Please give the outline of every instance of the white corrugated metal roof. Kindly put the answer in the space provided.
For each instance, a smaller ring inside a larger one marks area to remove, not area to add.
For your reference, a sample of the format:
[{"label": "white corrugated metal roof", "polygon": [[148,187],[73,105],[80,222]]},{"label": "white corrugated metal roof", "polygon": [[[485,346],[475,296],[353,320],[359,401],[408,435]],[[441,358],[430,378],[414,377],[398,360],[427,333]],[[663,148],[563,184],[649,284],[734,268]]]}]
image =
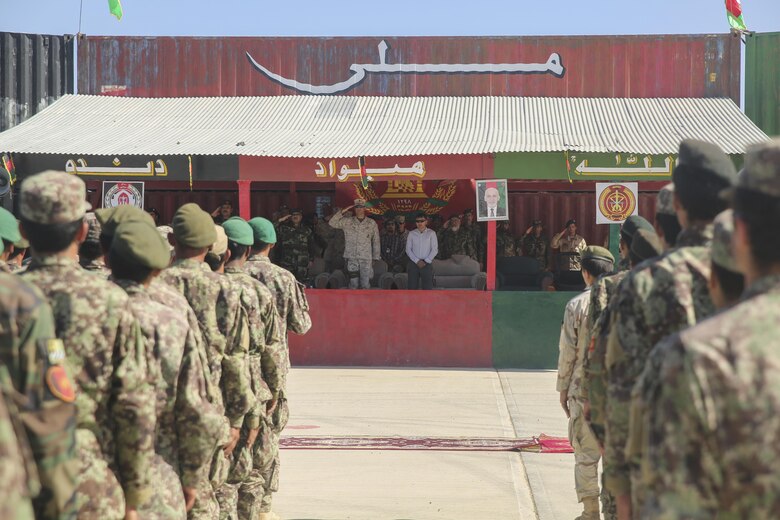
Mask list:
[{"label": "white corrugated metal roof", "polygon": [[746,146],[769,138],[746,117],[730,99],[638,99],[478,97],[396,97],[310,96],[175,98],[134,98],[68,95],[40,113],[0,135],[0,152],[90,155],[235,155],[322,158],[516,152],[543,152],[560,151],[674,154],[683,138],[696,138],[719,144],[728,154],[744,153]]}]

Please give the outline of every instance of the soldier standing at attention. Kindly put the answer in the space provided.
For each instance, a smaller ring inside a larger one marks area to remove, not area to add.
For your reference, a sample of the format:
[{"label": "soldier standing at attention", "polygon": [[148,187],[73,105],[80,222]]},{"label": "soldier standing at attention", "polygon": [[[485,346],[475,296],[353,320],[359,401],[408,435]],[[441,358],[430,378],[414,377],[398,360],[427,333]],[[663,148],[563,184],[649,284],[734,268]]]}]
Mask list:
[{"label": "soldier standing at attention", "polygon": [[223,453],[218,450],[214,456],[209,476],[211,485],[200,492],[188,518],[216,519],[219,515],[219,506],[215,494],[226,483],[228,468],[227,457],[231,456],[239,440],[240,432],[246,418],[256,410],[255,398],[252,394],[248,359],[249,347],[249,335],[246,317],[239,300],[240,293],[236,291],[226,278],[212,272],[204,260],[217,237],[211,216],[194,203],[188,203],[179,208],[173,218],[173,237],[176,261],[162,273],[160,279],[175,289],[187,299],[199,322],[203,345],[206,351],[213,388],[221,389],[221,395],[216,396],[215,406],[224,414],[230,427],[228,439],[222,439],[217,446],[224,446]]},{"label": "soldier standing at attention", "polygon": [[85,221],[88,225],[88,231],[86,239],[79,245],[79,264],[86,270],[91,271],[105,278],[109,277],[110,271],[106,265],[104,257],[104,252],[100,244],[101,226],[95,213],[91,212],[85,215]]},{"label": "soldier standing at attention", "polygon": [[564,271],[581,271],[580,259],[582,251],[587,247],[585,239],[581,236],[577,234],[577,226],[575,218],[568,220],[564,229],[553,237],[550,245],[552,249],[559,249],[559,253],[565,254],[566,258],[558,266]]},{"label": "soldier standing at attention", "polygon": [[736,171],[729,157],[716,145],[687,139],[680,144],[678,162],[673,171],[675,206],[682,231],[677,239],[676,248],[632,271],[616,296],[616,315],[607,344],[606,360],[607,382],[607,412],[605,457],[607,470],[606,485],[616,498],[619,518],[630,518],[632,501],[641,502],[642,489],[632,487],[632,479],[638,476],[624,455],[629,432],[629,411],[632,389],[645,366],[652,347],[665,336],[690,326],[712,314],[714,309],[708,290],[710,271],[710,246],[713,230],[712,219],[727,206],[719,197],[720,191],[732,185],[736,179]]},{"label": "soldier standing at attention", "polygon": [[777,223],[780,219],[780,141],[775,140],[748,149],[744,169],[730,195],[734,212],[733,252],[737,269],[745,275],[746,290],[739,303],[707,320],[667,339],[655,347],[652,357],[659,360],[658,380],[643,397],[648,408],[646,429],[641,438],[645,447],[642,451],[643,484],[650,486],[639,514],[646,517],[673,518],[777,518],[780,513],[780,482],[777,465],[778,438],[780,434],[780,355],[777,348],[777,325],[780,321],[780,245],[777,239]]},{"label": "soldier standing at attention", "polygon": [[[370,289],[370,281],[373,276],[372,261],[381,259],[381,247],[378,227],[375,221],[367,217],[365,209],[365,201],[356,198],[355,204],[335,214],[329,221],[329,225],[334,228],[343,230],[345,237],[345,246],[344,255],[350,288],[355,290],[359,287],[363,289]],[[355,209],[355,217],[346,217],[345,213],[353,208]]]},{"label": "soldier standing at attention", "polygon": [[[3,451],[5,459],[0,467],[2,489],[16,493],[0,501],[1,518],[33,518],[33,507],[38,518],[71,518],[76,514],[74,496],[80,464],[76,458],[75,437],[75,388],[66,365],[63,342],[56,338],[53,315],[50,307],[38,290],[18,277],[10,274],[4,263],[0,263],[0,393],[5,399],[2,408],[0,442],[9,450]],[[11,213],[0,207],[0,236],[7,252],[9,245],[21,239],[17,221]]]},{"label": "soldier standing at attention", "polygon": [[[252,254],[244,266],[245,271],[253,278],[261,282],[271,291],[280,320],[281,335],[284,342],[284,365],[286,373],[290,366],[287,339],[288,330],[298,334],[305,334],[311,326],[307,302],[303,286],[297,282],[290,272],[275,265],[270,262],[269,255],[276,241],[276,233],[271,222],[261,217],[255,217],[248,222],[253,231],[253,241]],[[279,392],[278,402],[268,418],[268,428],[261,431],[261,441],[264,451],[268,445],[268,450],[262,457],[267,466],[261,468],[261,474],[264,480],[264,491],[259,510],[261,520],[272,520],[278,517],[271,511],[273,492],[278,491],[280,465],[279,456],[279,437],[289,418],[286,389],[283,385]],[[242,505],[239,510],[246,510]]]},{"label": "soldier standing at attention", "polygon": [[[152,495],[151,469],[153,461],[156,420],[154,394],[147,363],[147,357],[137,321],[128,308],[128,297],[119,287],[82,269],[77,262],[78,244],[84,240],[88,229],[83,219],[87,208],[85,183],[78,177],[61,172],[48,171],[30,177],[22,183],[20,197],[21,231],[31,243],[33,261],[22,277],[38,287],[52,304],[57,336],[65,345],[65,358],[79,390],[76,394],[77,421],[76,444],[81,465],[77,480],[76,507],[80,519],[106,519],[137,518],[136,510]],[[56,390],[67,399],[73,399],[73,387]]]},{"label": "soldier standing at attention", "polygon": [[280,218],[275,226],[281,250],[278,265],[292,272],[298,281],[305,284],[308,279],[308,273],[313,257],[313,233],[310,227],[302,224],[303,216],[301,209],[295,208],[290,211],[290,214]]},{"label": "soldier standing at attention", "polygon": [[583,503],[584,511],[579,518],[583,520],[600,520],[599,504],[598,464],[600,457],[600,451],[597,441],[584,416],[580,391],[580,386],[583,375],[583,360],[590,341],[590,328],[588,318],[588,309],[590,301],[590,287],[598,277],[612,271],[615,259],[610,252],[604,248],[590,245],[583,253],[582,263],[586,289],[567,304],[560,334],[557,389],[560,394],[560,402],[569,420],[569,439],[575,453],[575,484],[578,500]]},{"label": "soldier standing at attention", "polygon": [[254,242],[253,229],[246,221],[235,216],[223,224],[228,240],[229,259],[225,269],[226,275],[243,289],[242,300],[248,313],[251,334],[250,355],[250,370],[261,418],[260,434],[257,440],[242,433],[242,440],[247,437],[245,443],[251,451],[251,471],[237,489],[237,499],[238,517],[242,519],[263,518],[261,510],[262,501],[265,494],[263,471],[273,465],[274,455],[269,441],[272,436],[270,419],[277,406],[280,395],[284,386],[287,369],[285,362],[285,344],[273,294],[265,285],[245,272],[244,268]]},{"label": "soldier standing at attention", "polygon": [[485,251],[482,248],[483,242],[481,229],[475,221],[473,209],[469,208],[463,211],[462,222],[462,226],[465,231],[467,231],[470,237],[469,244],[469,248],[474,251],[475,256],[473,257],[482,265],[484,262],[484,255]]},{"label": "soldier standing at attention", "polygon": [[496,238],[496,253],[497,257],[509,257],[518,256],[518,241],[511,233],[509,223],[508,221],[499,221]]}]

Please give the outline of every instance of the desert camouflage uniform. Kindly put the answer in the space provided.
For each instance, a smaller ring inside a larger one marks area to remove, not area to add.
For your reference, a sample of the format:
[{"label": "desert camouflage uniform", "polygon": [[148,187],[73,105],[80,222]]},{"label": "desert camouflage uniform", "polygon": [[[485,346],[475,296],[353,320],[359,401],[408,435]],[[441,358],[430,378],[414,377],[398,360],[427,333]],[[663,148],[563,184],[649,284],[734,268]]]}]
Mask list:
[{"label": "desert camouflage uniform", "polygon": [[355,217],[346,217],[339,211],[329,220],[329,225],[334,228],[343,230],[345,237],[345,246],[344,255],[350,288],[357,289],[359,284],[360,288],[366,289],[370,287],[370,280],[373,276],[373,268],[372,261],[380,259],[381,247],[378,227],[375,221],[366,216],[362,221]]},{"label": "desert camouflage uniform", "polygon": [[616,312],[607,345],[606,359],[607,383],[607,411],[605,457],[606,484],[611,493],[616,496],[630,493],[633,500],[641,500],[642,489],[632,486],[632,470],[625,454],[626,443],[629,435],[629,413],[632,389],[643,371],[652,347],[666,336],[690,326],[712,314],[714,309],[708,290],[710,271],[710,255],[709,244],[712,238],[712,223],[704,227],[692,227],[682,231],[677,242],[678,247],[657,258],[645,262],[636,267],[624,281],[616,297],[615,308]]},{"label": "desert camouflage uniform", "polygon": [[156,484],[154,496],[138,511],[141,517],[186,518],[182,487],[197,488],[207,481],[212,458],[225,434],[224,421],[219,417],[215,420],[206,396],[206,381],[200,344],[198,339],[199,329],[190,327],[187,314],[177,307],[155,301],[152,293],[160,294],[160,286],[172,292],[171,288],[158,283],[151,289],[127,280],[116,281],[129,294],[132,311],[139,321],[149,358],[148,362],[156,381],[158,425],[155,446],[155,464],[153,468],[153,480]]},{"label": "desert camouflage uniform", "polygon": [[547,270],[549,263],[549,243],[546,237],[542,235],[538,237],[531,233],[523,236],[520,240],[519,248],[523,255],[537,259],[543,270]]},{"label": "desert camouflage uniform", "polygon": [[76,399],[77,415],[76,445],[81,463],[76,498],[79,519],[107,519],[124,518],[125,506],[138,507],[152,495],[151,471],[153,460],[156,419],[154,407],[154,395],[138,323],[130,311],[127,295],[116,285],[83,270],[75,261],[57,256],[34,258],[23,278],[39,287],[52,305],[57,335],[65,344],[66,359],[79,389]]},{"label": "desert camouflage uniform", "polygon": [[567,232],[563,232],[565,236],[560,233],[554,236],[551,242],[550,247],[554,249],[559,249],[559,253],[574,253],[563,262],[562,270],[575,271],[581,271],[581,254],[587,246],[585,239],[581,236],[577,234],[570,236]]},{"label": "desert camouflage uniform", "polygon": [[[171,286],[186,298],[197,318],[208,361],[208,371],[212,377],[211,385],[221,390],[221,396],[215,396],[215,406],[223,412],[232,428],[241,428],[246,418],[249,423],[258,423],[249,369],[249,334],[246,316],[240,303],[240,291],[225,277],[212,272],[206,263],[191,259],[183,259],[175,262],[161,274],[161,280]],[[189,516],[191,518],[215,518],[214,511],[220,508],[215,502],[227,478],[228,466],[225,458],[219,450],[215,453],[209,477],[214,494],[205,486]],[[223,439],[218,445],[224,445],[227,439]]]},{"label": "desert camouflage uniform", "polygon": [[631,455],[642,457],[640,484],[647,487],[644,502],[639,505],[639,515],[649,518],[780,518],[780,479],[778,475],[778,439],[780,435],[780,358],[777,348],[776,324],[780,321],[780,276],[774,275],[760,279],[747,290],[740,303],[693,327],[667,339],[654,348],[646,373],[656,377],[638,386],[645,409],[632,410],[642,425],[631,436],[629,446]]},{"label": "desert camouflage uniform", "polygon": [[[244,267],[245,271],[253,278],[261,282],[271,291],[279,317],[280,332],[284,345],[283,351],[285,374],[290,369],[287,333],[291,331],[297,334],[305,334],[311,327],[311,321],[304,289],[289,272],[272,264],[268,258],[258,253],[249,258]],[[281,432],[287,424],[289,413],[284,385],[280,391],[277,407],[270,417],[266,417],[258,438],[262,453],[255,461],[264,463],[260,470],[264,481],[264,493],[260,507],[260,512],[267,512],[271,510],[272,495],[278,488],[280,466],[278,445]],[[255,497],[242,494],[238,499],[245,504],[238,507],[241,512],[250,509],[245,505],[247,500],[253,500]],[[242,500],[245,495],[246,500]]]},{"label": "desert camouflage uniform", "polygon": [[308,278],[308,270],[309,264],[312,258],[313,241],[312,230],[307,226],[302,224],[296,227],[291,224],[286,224],[282,223],[275,226],[277,232],[278,244],[280,248],[278,265],[288,270],[293,273],[298,281],[305,283]]},{"label": "desert camouflage uniform", "polygon": [[565,309],[559,344],[558,376],[556,388],[559,392],[568,391],[569,423],[569,439],[575,453],[575,484],[578,500],[599,495],[598,474],[598,464],[600,457],[600,451],[595,437],[584,417],[580,387],[583,374],[583,359],[590,340],[588,310],[590,302],[590,288],[569,301]]},{"label": "desert camouflage uniform", "polygon": [[437,233],[437,237],[440,248],[438,255],[440,259],[445,260],[450,258],[454,255],[465,255],[479,262],[477,249],[474,244],[474,235],[462,226],[455,231],[451,228],[442,229]]},{"label": "desert camouflage uniform", "polygon": [[[0,276],[0,386],[3,401],[0,422],[0,444],[11,449],[1,448],[3,461],[0,465],[0,485],[5,495],[0,501],[0,518],[33,518],[33,511],[28,500],[37,495],[33,502],[38,518],[75,518],[76,513],[74,497],[80,463],[76,458],[75,431],[76,426],[75,391],[65,364],[63,343],[56,339],[52,311],[38,290],[18,277],[4,272]],[[64,377],[52,388],[46,377],[60,371]],[[60,392],[66,384],[65,393]]]},{"label": "desert camouflage uniform", "polygon": [[247,274],[243,269],[229,265],[224,271],[230,279],[242,287],[242,301],[247,312],[250,329],[250,366],[259,415],[263,423],[258,438],[253,446],[246,447],[247,428],[242,429],[242,435],[237,450],[245,449],[250,459],[244,480],[236,485],[238,517],[250,519],[258,516],[265,493],[263,470],[273,464],[273,455],[268,445],[262,443],[262,429],[267,429],[266,404],[270,400],[278,398],[284,386],[285,376],[287,371],[284,340],[281,334],[280,322],[274,301],[274,296],[265,285]]}]

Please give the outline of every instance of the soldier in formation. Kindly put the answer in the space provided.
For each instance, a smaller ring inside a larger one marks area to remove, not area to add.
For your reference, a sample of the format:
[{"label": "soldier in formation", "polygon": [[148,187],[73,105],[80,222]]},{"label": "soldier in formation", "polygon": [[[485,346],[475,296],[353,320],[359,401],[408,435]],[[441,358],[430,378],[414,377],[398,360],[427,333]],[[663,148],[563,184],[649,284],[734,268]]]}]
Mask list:
[{"label": "soldier in formation", "polygon": [[443,260],[449,259],[454,255],[464,255],[478,261],[478,252],[474,240],[474,233],[462,225],[463,215],[457,214],[451,216],[437,234],[439,249],[439,258]]},{"label": "soldier in formation", "polygon": [[314,254],[314,234],[309,226],[302,223],[303,217],[302,209],[293,208],[288,215],[280,218],[276,223],[276,228],[280,249],[277,263],[294,274],[298,281],[305,284],[308,280],[308,273]]},{"label": "soldier in formation", "polygon": [[548,239],[543,233],[543,225],[541,220],[535,219],[521,238],[519,242],[519,249],[522,256],[526,256],[534,258],[539,262],[542,270],[549,270],[549,253],[550,245]]}]

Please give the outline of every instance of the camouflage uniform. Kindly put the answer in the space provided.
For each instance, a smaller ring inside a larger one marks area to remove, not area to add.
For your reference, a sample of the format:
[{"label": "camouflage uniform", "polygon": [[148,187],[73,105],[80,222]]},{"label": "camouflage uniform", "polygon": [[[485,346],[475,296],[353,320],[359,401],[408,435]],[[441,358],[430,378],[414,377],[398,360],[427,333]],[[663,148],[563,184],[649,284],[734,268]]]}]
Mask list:
[{"label": "camouflage uniform", "polygon": [[583,374],[583,359],[590,340],[588,314],[591,294],[589,288],[566,304],[559,344],[558,376],[556,388],[559,392],[567,391],[570,415],[569,422],[569,439],[574,449],[575,459],[575,485],[579,501],[599,495],[598,474],[598,465],[600,457],[600,451],[595,437],[584,417],[580,387]]},{"label": "camouflage uniform", "polygon": [[278,265],[288,270],[293,273],[298,281],[305,283],[308,278],[308,269],[312,256],[311,252],[312,248],[313,233],[309,227],[302,224],[297,227],[291,224],[281,224],[276,226],[278,237],[278,243],[280,248]]},{"label": "camouflage uniform", "polygon": [[[308,311],[308,304],[303,287],[297,283],[291,273],[272,264],[268,258],[261,254],[255,254],[249,258],[244,267],[245,272],[262,283],[271,291],[279,317],[280,332],[284,345],[283,349],[285,373],[290,367],[287,340],[288,331],[303,335],[312,327]],[[260,472],[264,480],[264,493],[259,509],[261,513],[271,511],[272,495],[278,488],[280,463],[279,458],[279,437],[289,418],[289,412],[284,386],[280,391],[277,407],[262,425],[258,440],[261,446],[259,456],[254,459],[260,466]],[[239,498],[239,511],[256,510],[256,505],[245,505],[256,500],[256,496],[242,489]]]},{"label": "camouflage uniform", "polygon": [[[206,263],[193,259],[182,259],[175,262],[161,274],[161,280],[172,287],[186,298],[197,317],[206,354],[213,387],[221,389],[221,396],[216,396],[215,406],[224,411],[231,428],[241,428],[246,418],[249,424],[259,424],[251,382],[248,359],[249,349],[249,334],[246,316],[240,303],[240,293],[227,278],[211,272]],[[213,518],[213,513],[219,506],[213,502],[215,497],[206,487],[190,513],[189,518]],[[227,469],[224,457],[219,450],[215,455],[210,474],[212,487],[217,494],[227,478]]]},{"label": "camouflage uniform", "polygon": [[[257,398],[258,414],[261,418],[261,431],[254,445],[247,448],[251,459],[246,476],[242,482],[236,486],[238,518],[257,518],[265,492],[263,472],[273,463],[274,457],[269,445],[263,443],[263,432],[268,429],[265,408],[268,401],[279,398],[285,383],[285,376],[287,371],[284,339],[281,334],[281,329],[273,295],[265,285],[247,274],[241,267],[227,266],[225,270],[226,275],[242,288],[242,302],[247,312],[250,329],[250,369],[252,373],[253,389]],[[244,427],[238,449],[246,447],[247,428]]]},{"label": "camouflage uniform", "polygon": [[[88,233],[84,243],[80,246],[80,250],[87,245],[91,245],[96,249],[100,249],[100,242],[101,226],[95,214],[91,212],[86,215],[84,220],[88,225]],[[80,258],[78,263],[86,270],[91,271],[107,279],[108,279],[111,273],[110,269],[106,265],[102,256],[92,259]]]},{"label": "camouflage uniform", "polygon": [[581,271],[581,256],[582,252],[587,246],[585,239],[576,233],[573,237],[569,235],[564,231],[554,236],[551,242],[550,247],[554,249],[559,249],[559,253],[573,253],[562,261],[562,270],[567,271]]},{"label": "camouflage uniform", "polygon": [[332,227],[325,221],[320,221],[317,225],[316,232],[320,237],[326,241],[327,245],[323,254],[323,258],[325,262],[325,272],[331,273],[335,270],[344,268],[344,258],[345,238],[344,231],[340,229],[336,229]]},{"label": "camouflage uniform", "polygon": [[225,434],[224,421],[205,416],[209,411],[205,389],[206,381],[198,338],[199,329],[190,327],[188,316],[175,306],[169,306],[156,301],[150,293],[159,293],[159,287],[150,290],[132,281],[118,279],[118,283],[130,296],[130,308],[139,321],[146,348],[150,370],[156,380],[158,426],[156,434],[154,466],[152,472],[155,489],[152,499],[139,509],[140,517],[185,518],[186,514],[181,487],[197,488],[207,481],[212,458]]},{"label": "camouflage uniform", "polygon": [[6,367],[0,362],[0,453],[3,459],[0,469],[0,517],[18,520],[35,520],[31,499],[40,491],[40,483],[31,448],[27,440],[20,413],[14,401],[15,391]]},{"label": "camouflage uniform", "polygon": [[[4,460],[0,467],[0,480],[3,490],[14,494],[0,499],[0,518],[33,518],[29,498],[37,496],[33,502],[38,518],[75,518],[76,513],[74,497],[80,463],[76,458],[75,431],[76,426],[75,391],[65,364],[65,353],[62,341],[56,339],[52,311],[38,290],[18,277],[4,272],[0,274],[0,384],[4,398],[0,422],[0,444],[11,449],[2,451]],[[21,447],[15,448],[14,437]]]},{"label": "camouflage uniform", "polygon": [[519,241],[508,231],[498,230],[496,238],[496,253],[497,257],[509,257],[518,256],[518,247]]},{"label": "camouflage uniform", "polygon": [[329,220],[329,225],[334,228],[343,230],[345,235],[345,246],[344,255],[350,288],[357,289],[359,284],[360,288],[366,289],[370,288],[370,281],[373,276],[372,260],[380,260],[381,247],[377,223],[366,216],[362,221],[355,217],[346,217],[339,211]]},{"label": "camouflage uniform", "polygon": [[[712,238],[712,224],[684,229],[677,240],[677,248],[669,251],[660,257],[646,261],[635,268],[624,281],[616,297],[614,322],[607,344],[606,360],[607,382],[607,411],[605,457],[606,485],[616,497],[632,491],[630,466],[625,454],[629,425],[629,411],[632,389],[643,370],[652,347],[664,337],[696,323],[715,312],[707,287],[710,274],[709,243]],[[641,500],[639,488],[634,488],[632,498]]]},{"label": "camouflage uniform", "polygon": [[546,237],[542,235],[537,237],[532,232],[523,236],[520,240],[519,248],[523,255],[537,259],[544,271],[549,267],[549,243]]},{"label": "camouflage uniform", "polygon": [[464,221],[461,226],[468,234],[470,238],[469,243],[469,248],[473,251],[475,256],[471,257],[480,262],[484,261],[485,249],[483,248],[484,242],[481,230],[479,226],[475,221],[469,224]]},{"label": "camouflage uniform", "polygon": [[454,255],[465,255],[479,262],[477,249],[474,244],[474,235],[462,226],[456,231],[451,228],[444,228],[438,232],[437,237],[440,248],[439,258],[445,260],[450,258]]},{"label": "camouflage uniform", "polygon": [[79,518],[122,518],[126,502],[129,507],[137,507],[152,495],[150,472],[153,458],[155,419],[153,391],[137,322],[128,309],[128,297],[115,285],[83,270],[73,261],[54,256],[33,259],[24,277],[41,289],[52,304],[58,337],[65,342],[67,360],[80,390],[76,399],[78,414],[76,439],[81,467],[76,498]]}]

